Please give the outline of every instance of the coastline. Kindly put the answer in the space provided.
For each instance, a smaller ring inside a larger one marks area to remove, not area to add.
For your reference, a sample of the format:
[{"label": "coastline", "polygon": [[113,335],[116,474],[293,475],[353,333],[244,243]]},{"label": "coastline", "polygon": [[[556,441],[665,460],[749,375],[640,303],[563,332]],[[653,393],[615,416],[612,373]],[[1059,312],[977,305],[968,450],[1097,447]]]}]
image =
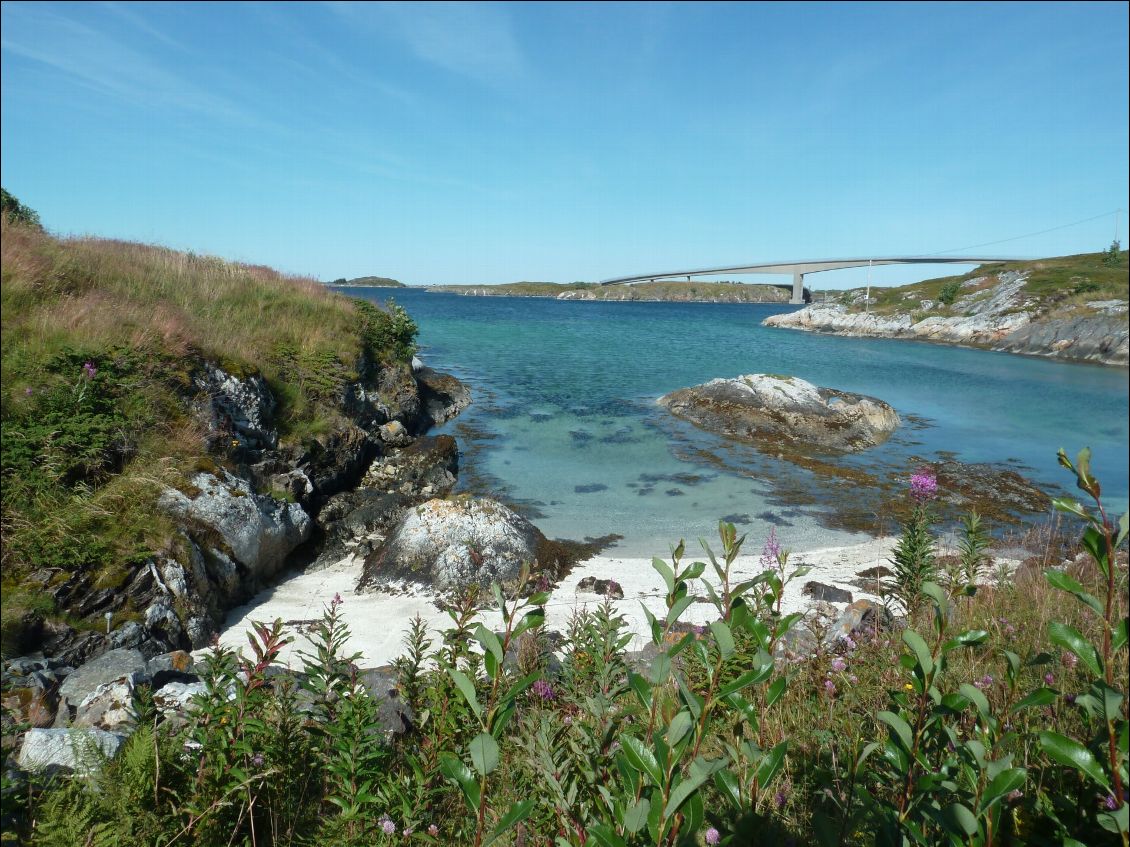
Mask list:
[{"label": "coastline", "polygon": [[[324,569],[293,574],[228,613],[219,637],[221,644],[236,650],[246,646],[246,635],[253,621],[283,620],[286,634],[296,639],[280,653],[280,661],[293,667],[302,663],[297,654],[310,646],[301,633],[318,619],[337,593],[342,599],[341,612],[352,633],[346,651],[361,653],[360,666],[367,668],[386,666],[403,653],[403,638],[414,615],[423,618],[433,640],[451,619],[435,605],[435,594],[413,585],[396,592],[356,593],[355,588],[361,569],[361,560],[347,557]],[[576,590],[577,583],[586,576],[617,581],[623,589],[624,599],[612,601],[618,614],[623,615],[633,638],[627,649],[641,650],[650,640],[642,604],[659,617],[666,614],[663,582],[648,558],[601,554],[579,563],[553,590],[546,606],[546,630],[564,631],[573,612],[598,606],[603,598],[591,592]],[[806,610],[815,602],[801,591],[810,579],[851,591],[853,599],[878,600],[877,594],[854,585],[859,571],[886,564],[897,538],[883,537],[845,546],[819,548],[790,555],[788,573],[804,565],[812,569],[804,576],[791,581],[786,589],[781,611],[786,614]],[[747,580],[764,570],[757,554],[740,555],[731,570],[735,581]],[[717,610],[705,600],[691,604],[680,620],[701,625],[717,618]],[[485,612],[480,619],[489,626],[500,627],[499,615]],[[702,558],[688,551],[683,566]],[[704,578],[717,582],[709,566]]]}]

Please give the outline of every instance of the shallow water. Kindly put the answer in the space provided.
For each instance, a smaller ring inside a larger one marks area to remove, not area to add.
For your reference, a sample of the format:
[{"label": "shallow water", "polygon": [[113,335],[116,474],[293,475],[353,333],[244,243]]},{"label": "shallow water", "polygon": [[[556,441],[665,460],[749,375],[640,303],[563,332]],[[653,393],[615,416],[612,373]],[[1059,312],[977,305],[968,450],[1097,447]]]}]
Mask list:
[{"label": "shallow water", "polygon": [[[877,396],[895,407],[906,424],[889,442],[846,461],[871,470],[883,479],[903,479],[918,459],[933,459],[950,451],[959,461],[1007,463],[1041,484],[1070,488],[1071,478],[1055,464],[1056,449],[1093,448],[1093,465],[1112,511],[1126,508],[1128,484],[1128,371],[916,342],[844,338],[760,327],[761,319],[797,307],[748,304],[574,302],[535,298],[470,297],[401,289],[349,289],[345,293],[383,302],[391,295],[420,325],[421,359],[470,383],[475,398],[472,407],[447,426],[464,448],[461,487],[497,491],[523,506],[547,536],[574,538],[621,534],[617,555],[663,555],[678,538],[715,537],[718,519],[733,520],[758,543],[774,525],[784,545],[800,550],[855,541],[859,536],[829,528],[828,504],[864,499],[851,484],[822,481],[746,447],[729,445],[672,418],[654,402],[662,394],[714,378],[757,372],[792,374],[819,385]],[[876,513],[870,532],[892,529],[889,520]]]}]

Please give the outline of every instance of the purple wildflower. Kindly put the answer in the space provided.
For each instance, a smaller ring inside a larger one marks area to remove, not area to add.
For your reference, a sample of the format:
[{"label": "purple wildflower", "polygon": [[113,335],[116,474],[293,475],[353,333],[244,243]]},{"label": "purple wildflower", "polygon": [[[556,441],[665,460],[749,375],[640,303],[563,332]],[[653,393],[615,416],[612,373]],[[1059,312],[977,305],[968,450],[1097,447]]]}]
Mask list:
[{"label": "purple wildflower", "polygon": [[31,396],[34,392],[33,387],[32,389],[30,386],[25,388],[25,395],[27,396]]},{"label": "purple wildflower", "polygon": [[720,833],[715,827],[709,827],[705,833],[705,843],[708,845],[717,845],[720,841]]},{"label": "purple wildflower", "polygon": [[1117,801],[1113,794],[1109,794],[1104,798],[1103,805],[1109,811],[1113,811],[1118,808]]},{"label": "purple wildflower", "polygon": [[1055,680],[1055,676],[1050,671],[1044,675],[1044,681],[1046,685],[1050,686],[1054,684]]},{"label": "purple wildflower", "polygon": [[855,650],[857,646],[857,642],[848,635],[842,638],[841,641],[849,652]]},{"label": "purple wildflower", "polygon": [[920,470],[912,474],[910,479],[911,485],[911,494],[914,499],[920,503],[932,500],[937,496],[937,482],[936,477],[932,471],[926,470]]},{"label": "purple wildflower", "polygon": [[1068,705],[1074,705],[1076,702],[1077,695],[1073,694],[1069,694],[1064,698]]},{"label": "purple wildflower", "polygon": [[775,527],[771,526],[770,531],[763,546],[760,559],[760,564],[763,569],[775,568],[779,563],[782,549],[775,533]]},{"label": "purple wildflower", "polygon": [[86,361],[82,367],[83,373],[86,378],[92,380],[95,376],[97,372],[97,369],[92,361]]},{"label": "purple wildflower", "polygon": [[1018,789],[1014,789],[1007,794],[1006,797],[1010,802],[1014,802],[1018,800],[1023,796],[1021,791]]},{"label": "purple wildflower", "polygon": [[858,684],[859,681],[857,676],[853,674],[852,673],[849,677],[849,681],[854,685]]},{"label": "purple wildflower", "polygon": [[788,796],[784,789],[778,789],[774,797],[774,803],[778,809],[783,808],[787,802]]},{"label": "purple wildflower", "polygon": [[331,610],[335,610],[345,602],[338,591],[332,599],[331,604]]},{"label": "purple wildflower", "polygon": [[257,753],[253,755],[251,761],[252,765],[257,768],[262,767],[264,763],[264,758],[261,753]]},{"label": "purple wildflower", "polygon": [[830,696],[834,695],[836,691],[836,687],[831,679],[826,679],[824,683],[824,689],[826,693]]},{"label": "purple wildflower", "polygon": [[380,822],[383,832],[388,835],[393,835],[396,831],[396,827],[392,820],[386,816],[382,818]]},{"label": "purple wildflower", "polygon": [[547,681],[543,679],[538,679],[531,686],[531,693],[536,697],[542,700],[552,700],[556,698],[556,693],[552,685]]},{"label": "purple wildflower", "polygon": [[986,674],[981,679],[974,682],[974,686],[980,689],[990,688],[994,682],[992,675]]},{"label": "purple wildflower", "polygon": [[841,657],[836,657],[831,664],[831,669],[836,672],[842,672],[847,669],[847,664]]},{"label": "purple wildflower", "polygon": [[429,825],[427,831],[430,836],[435,837],[438,835],[439,831],[437,826],[434,823]]},{"label": "purple wildflower", "polygon": [[1062,656],[1061,659],[1062,664],[1069,669],[1074,669],[1078,662],[1078,658],[1074,653],[1065,651]]}]

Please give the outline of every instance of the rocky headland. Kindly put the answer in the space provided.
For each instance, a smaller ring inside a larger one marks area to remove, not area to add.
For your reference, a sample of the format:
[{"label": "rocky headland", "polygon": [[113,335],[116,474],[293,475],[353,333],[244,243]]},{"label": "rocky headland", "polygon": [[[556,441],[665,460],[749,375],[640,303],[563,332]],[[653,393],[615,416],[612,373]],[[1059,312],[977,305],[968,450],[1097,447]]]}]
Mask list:
[{"label": "rocky headland", "polygon": [[999,351],[1121,366],[1128,365],[1130,326],[1128,320],[1126,252],[1112,263],[1107,253],[1016,264],[990,273],[978,271],[964,277],[929,281],[893,289],[873,289],[871,304],[862,288],[844,292],[833,303],[815,303],[792,313],[772,316],[762,322],[766,326],[860,337],[898,338],[973,346]]},{"label": "rocky headland", "polygon": [[790,442],[837,451],[854,452],[882,443],[902,423],[894,409],[877,398],[819,387],[799,378],[769,374],[749,374],[730,379],[716,379],[701,385],[671,392],[657,401],[673,414],[715,434],[758,444]]}]

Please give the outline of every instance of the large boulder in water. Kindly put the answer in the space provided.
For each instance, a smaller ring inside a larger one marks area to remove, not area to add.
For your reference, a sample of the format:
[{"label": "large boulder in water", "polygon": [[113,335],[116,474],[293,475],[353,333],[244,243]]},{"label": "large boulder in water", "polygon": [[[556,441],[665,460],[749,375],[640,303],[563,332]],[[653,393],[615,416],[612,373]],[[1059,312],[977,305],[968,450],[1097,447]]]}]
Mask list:
[{"label": "large boulder in water", "polygon": [[715,379],[701,385],[672,392],[660,398],[659,403],[674,414],[706,430],[728,437],[757,443],[792,442],[835,450],[858,451],[881,443],[902,423],[894,409],[876,398],[819,387],[799,378],[766,374],[751,374],[729,379]]},{"label": "large boulder in water", "polygon": [[545,537],[529,521],[492,499],[457,498],[452,500],[434,499],[408,510],[381,547],[367,557],[358,589],[376,589],[391,583],[403,581],[419,583],[442,590],[458,589],[474,584],[486,586],[495,581],[504,583],[518,578],[523,563],[532,564]]}]

